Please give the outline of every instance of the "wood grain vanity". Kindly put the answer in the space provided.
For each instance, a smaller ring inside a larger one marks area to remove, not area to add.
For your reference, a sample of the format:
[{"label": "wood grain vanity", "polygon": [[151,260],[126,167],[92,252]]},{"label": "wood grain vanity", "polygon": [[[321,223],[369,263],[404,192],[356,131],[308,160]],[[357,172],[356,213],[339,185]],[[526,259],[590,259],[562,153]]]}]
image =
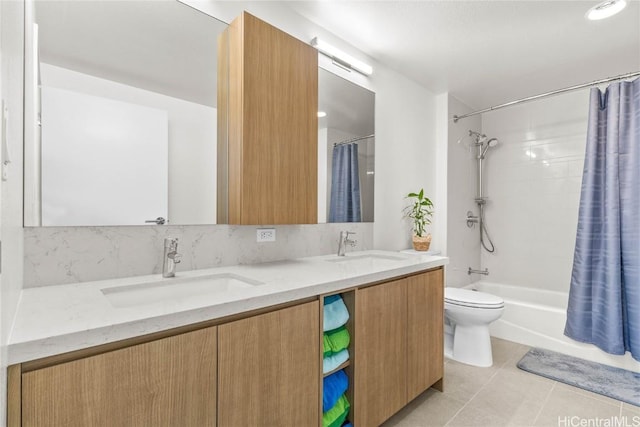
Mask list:
[{"label": "wood grain vanity", "polygon": [[[148,335],[9,366],[9,426],[219,426],[321,426],[322,408],[322,301],[326,294]],[[443,390],[443,270],[442,266],[380,282],[364,284],[339,291],[351,315],[348,325],[352,338],[347,373],[350,378],[348,394],[351,404],[350,420],[358,427],[378,426],[430,386]]]},{"label": "wood grain vanity", "polygon": [[[218,122],[226,126],[219,129],[227,135],[219,135],[218,144],[228,141],[226,147],[219,147],[219,152],[228,159],[228,170],[221,169],[218,183],[226,183],[218,191],[227,195],[227,203],[218,203],[218,221],[236,225],[283,224],[317,224],[318,88],[318,51],[305,43],[245,12],[233,21],[221,37],[221,52],[228,50],[226,57],[219,62],[224,70],[217,75],[228,78],[228,91],[219,94]],[[227,82],[220,82],[218,87],[225,87]]]}]

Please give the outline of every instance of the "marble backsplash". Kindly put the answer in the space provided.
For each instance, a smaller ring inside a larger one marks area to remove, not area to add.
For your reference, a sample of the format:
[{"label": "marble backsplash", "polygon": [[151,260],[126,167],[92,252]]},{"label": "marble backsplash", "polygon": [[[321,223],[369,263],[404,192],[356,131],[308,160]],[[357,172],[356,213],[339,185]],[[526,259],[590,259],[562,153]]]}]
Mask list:
[{"label": "marble backsplash", "polygon": [[163,241],[165,237],[177,237],[182,258],[177,271],[276,261],[286,259],[329,254],[337,251],[339,232],[345,230],[356,232],[357,247],[347,249],[352,251],[372,249],[373,223],[290,225],[276,227],[276,242],[256,243],[256,226],[205,225],[201,226],[133,226],[111,227],[25,227],[24,288],[90,281],[160,273],[162,268]]}]

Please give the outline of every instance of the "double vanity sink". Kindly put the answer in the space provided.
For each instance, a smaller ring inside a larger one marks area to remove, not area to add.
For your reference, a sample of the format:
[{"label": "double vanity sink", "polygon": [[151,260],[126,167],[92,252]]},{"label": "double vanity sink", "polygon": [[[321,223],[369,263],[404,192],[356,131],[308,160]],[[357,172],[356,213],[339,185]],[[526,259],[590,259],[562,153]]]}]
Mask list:
[{"label": "double vanity sink", "polygon": [[[102,288],[101,292],[113,307],[118,308],[141,306],[179,299],[204,296],[213,296],[244,289],[248,289],[266,284],[264,282],[236,274],[230,273],[215,273],[195,276],[180,276],[169,278],[153,279],[137,284]],[[373,253],[374,254],[335,256],[323,260],[343,266],[372,270],[379,268],[393,268],[394,264],[408,260],[407,256],[389,255]]]},{"label": "double vanity sink", "polygon": [[444,257],[381,251],[350,252],[345,256],[329,255],[258,264],[234,266],[176,273],[176,277],[168,278],[154,275],[34,288],[23,290],[9,346],[9,363],[13,364],[197,323],[336,292],[352,287],[386,280],[445,265],[449,260]]},{"label": "double vanity sink", "polygon": [[139,306],[177,299],[228,293],[233,290],[244,289],[265,284],[256,280],[229,273],[209,274],[201,276],[165,278],[136,284],[102,288],[101,291],[113,307],[118,308]]}]

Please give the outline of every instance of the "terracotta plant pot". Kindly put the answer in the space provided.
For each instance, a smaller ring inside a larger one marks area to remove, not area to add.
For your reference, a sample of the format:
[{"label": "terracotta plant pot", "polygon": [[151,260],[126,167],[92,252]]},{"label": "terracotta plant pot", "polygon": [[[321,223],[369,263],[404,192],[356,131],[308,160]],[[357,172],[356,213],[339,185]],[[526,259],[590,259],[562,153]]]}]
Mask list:
[{"label": "terracotta plant pot", "polygon": [[421,237],[414,235],[412,240],[413,242],[413,246],[416,251],[428,251],[429,249],[432,237],[431,234],[429,234]]}]

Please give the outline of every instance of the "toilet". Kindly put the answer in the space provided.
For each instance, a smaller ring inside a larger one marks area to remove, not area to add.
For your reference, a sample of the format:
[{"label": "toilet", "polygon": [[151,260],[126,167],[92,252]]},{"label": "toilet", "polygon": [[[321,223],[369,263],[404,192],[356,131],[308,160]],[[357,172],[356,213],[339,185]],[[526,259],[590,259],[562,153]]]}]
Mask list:
[{"label": "toilet", "polygon": [[490,323],[500,318],[504,310],[504,302],[502,298],[486,293],[465,289],[446,287],[445,292],[445,356],[459,362],[480,367],[490,367],[493,363],[489,327]]}]

